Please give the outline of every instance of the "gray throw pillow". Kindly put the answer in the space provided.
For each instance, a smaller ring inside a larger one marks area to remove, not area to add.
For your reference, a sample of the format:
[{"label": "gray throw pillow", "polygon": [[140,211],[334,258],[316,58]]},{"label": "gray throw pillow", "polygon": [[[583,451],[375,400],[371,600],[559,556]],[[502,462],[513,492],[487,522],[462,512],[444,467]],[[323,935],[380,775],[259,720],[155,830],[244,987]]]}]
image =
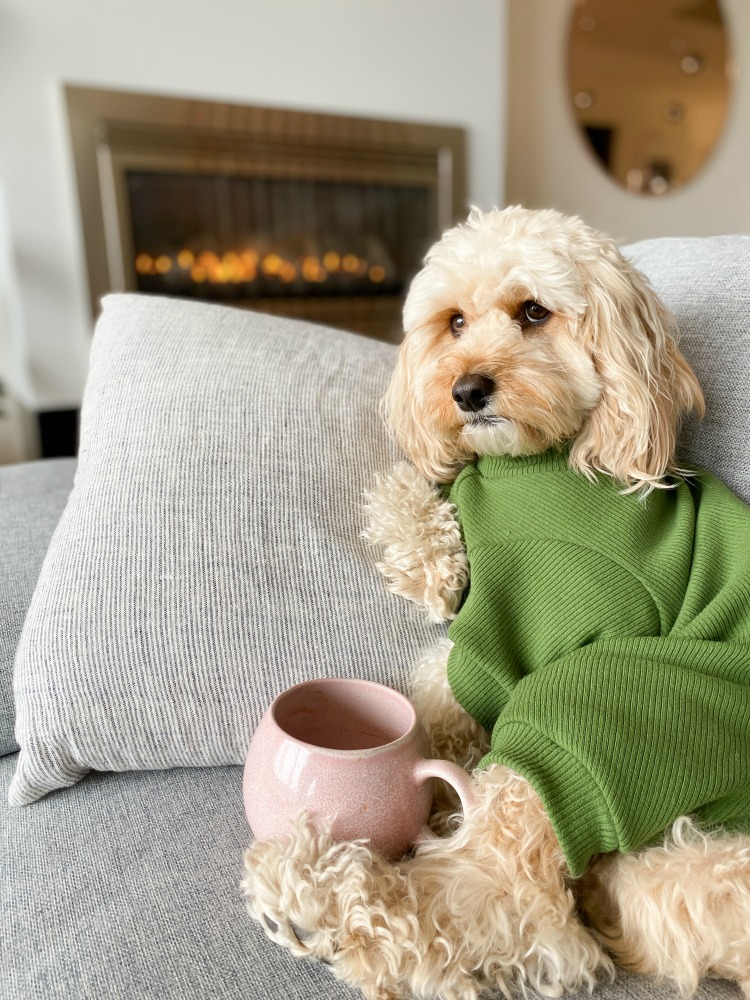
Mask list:
[{"label": "gray throw pillow", "polygon": [[51,543],[21,636],[14,679],[20,756],[9,794],[11,804],[28,804],[51,790],[73,784],[89,770],[125,770],[242,763],[254,725],[275,695],[298,680],[331,675],[362,676],[404,689],[417,654],[443,633],[410,604],[387,593],[363,539],[362,493],[397,457],[378,416],[378,404],[394,362],[395,348],[350,334],[223,307],[127,295],[107,297],[95,336],[82,415],[79,465],[73,492]]}]

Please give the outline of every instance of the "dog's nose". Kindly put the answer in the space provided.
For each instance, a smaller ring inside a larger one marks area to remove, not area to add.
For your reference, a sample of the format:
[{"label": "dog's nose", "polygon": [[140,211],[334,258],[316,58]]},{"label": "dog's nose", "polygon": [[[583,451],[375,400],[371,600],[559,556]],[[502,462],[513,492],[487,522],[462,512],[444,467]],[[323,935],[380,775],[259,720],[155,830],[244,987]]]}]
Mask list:
[{"label": "dog's nose", "polygon": [[461,377],[453,384],[452,395],[454,400],[463,412],[477,412],[483,409],[488,403],[490,397],[495,389],[495,383],[491,378],[480,374],[469,374]]}]

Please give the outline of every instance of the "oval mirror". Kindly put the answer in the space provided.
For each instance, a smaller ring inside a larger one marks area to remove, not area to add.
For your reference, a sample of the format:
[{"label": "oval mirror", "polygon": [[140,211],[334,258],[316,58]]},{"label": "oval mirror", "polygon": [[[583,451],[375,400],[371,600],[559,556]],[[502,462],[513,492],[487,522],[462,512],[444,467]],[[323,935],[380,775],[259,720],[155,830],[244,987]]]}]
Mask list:
[{"label": "oval mirror", "polygon": [[576,120],[586,143],[609,175],[627,190],[638,194],[661,195],[683,187],[701,170],[719,141],[727,115],[730,97],[729,46],[726,27],[718,0],[575,0],[569,36],[569,92]]}]

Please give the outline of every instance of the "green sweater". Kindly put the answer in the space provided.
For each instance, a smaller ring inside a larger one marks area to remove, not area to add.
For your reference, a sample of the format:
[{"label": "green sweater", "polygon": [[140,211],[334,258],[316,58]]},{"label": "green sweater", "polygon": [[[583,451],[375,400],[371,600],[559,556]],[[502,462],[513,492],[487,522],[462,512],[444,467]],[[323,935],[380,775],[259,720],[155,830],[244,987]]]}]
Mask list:
[{"label": "green sweater", "polygon": [[457,508],[471,568],[470,590],[448,634],[454,642],[447,668],[451,686],[460,704],[492,734],[491,750],[479,766],[501,763],[526,776],[544,802],[574,876],[581,874],[594,853],[633,850],[656,838],[678,815],[693,814],[703,823],[750,831],[750,510],[711,474],[700,472],[674,489],[653,491],[646,499],[621,495],[619,485],[603,475],[594,484],[568,468],[566,454],[555,452],[519,458],[484,457],[461,473],[449,493]]}]

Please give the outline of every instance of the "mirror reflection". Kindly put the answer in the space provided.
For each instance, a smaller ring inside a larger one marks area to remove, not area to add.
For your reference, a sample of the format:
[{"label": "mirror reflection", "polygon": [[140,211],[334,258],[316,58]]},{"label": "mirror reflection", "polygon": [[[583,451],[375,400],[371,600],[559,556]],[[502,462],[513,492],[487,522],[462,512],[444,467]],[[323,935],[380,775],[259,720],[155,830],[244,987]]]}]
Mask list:
[{"label": "mirror reflection", "polygon": [[679,189],[699,173],[719,141],[726,120],[730,97],[729,46],[726,26],[718,0],[577,0],[574,5],[569,38],[569,93],[576,119],[588,146],[610,176],[630,192],[659,196]]}]

